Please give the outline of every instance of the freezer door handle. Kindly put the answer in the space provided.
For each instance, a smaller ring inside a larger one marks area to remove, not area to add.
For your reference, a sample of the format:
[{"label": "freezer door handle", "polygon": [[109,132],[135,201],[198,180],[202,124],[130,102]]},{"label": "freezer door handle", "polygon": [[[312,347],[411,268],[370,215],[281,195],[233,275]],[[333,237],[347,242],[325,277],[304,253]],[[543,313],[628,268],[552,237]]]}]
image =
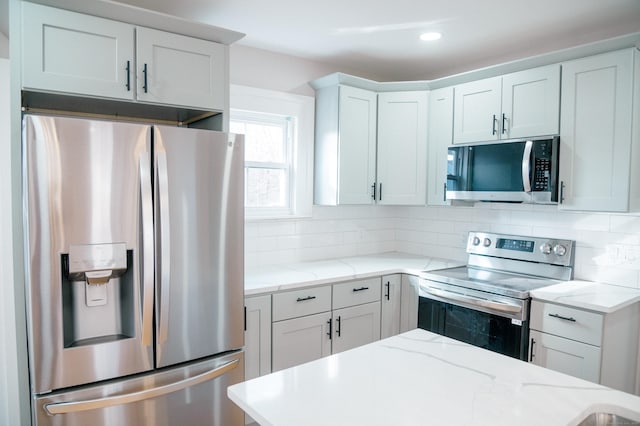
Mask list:
[{"label": "freezer door handle", "polygon": [[216,378],[223,375],[239,366],[240,360],[235,359],[221,366],[192,377],[176,382],[153,388],[130,393],[102,398],[79,401],[53,403],[44,405],[45,411],[51,415],[66,414],[90,410],[101,409],[114,406],[132,403],[154,398],[179,391]]},{"label": "freezer door handle", "polygon": [[139,171],[141,198],[142,225],[143,259],[142,275],[143,279],[142,328],[142,343],[146,346],[152,345],[153,295],[154,288],[153,231],[153,212],[152,201],[151,174],[149,152],[144,152],[139,159]]},{"label": "freezer door handle", "polygon": [[160,216],[159,222],[160,228],[160,302],[159,325],[159,343],[167,342],[168,332],[170,288],[170,219],[168,183],[167,156],[165,152],[159,152],[157,159],[158,192]]}]

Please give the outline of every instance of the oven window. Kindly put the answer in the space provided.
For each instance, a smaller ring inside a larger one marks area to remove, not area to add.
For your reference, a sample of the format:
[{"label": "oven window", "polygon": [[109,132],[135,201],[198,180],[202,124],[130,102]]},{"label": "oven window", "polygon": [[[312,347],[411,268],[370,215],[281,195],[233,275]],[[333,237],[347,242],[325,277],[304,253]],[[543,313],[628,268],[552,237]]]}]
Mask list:
[{"label": "oven window", "polygon": [[511,319],[422,297],[420,297],[418,316],[418,326],[423,329],[509,356],[520,359],[526,359],[528,339],[528,326],[525,321],[521,326],[512,324]]}]

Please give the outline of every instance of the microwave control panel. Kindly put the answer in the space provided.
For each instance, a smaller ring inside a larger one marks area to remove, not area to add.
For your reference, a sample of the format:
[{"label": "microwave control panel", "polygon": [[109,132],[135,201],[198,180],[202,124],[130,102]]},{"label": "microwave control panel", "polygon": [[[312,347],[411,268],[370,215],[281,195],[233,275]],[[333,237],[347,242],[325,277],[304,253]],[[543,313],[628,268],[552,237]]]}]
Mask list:
[{"label": "microwave control panel", "polygon": [[551,190],[551,179],[553,144],[549,141],[537,141],[534,145],[533,153],[534,155],[534,162],[533,167],[534,173],[532,185],[532,191],[547,191]]}]

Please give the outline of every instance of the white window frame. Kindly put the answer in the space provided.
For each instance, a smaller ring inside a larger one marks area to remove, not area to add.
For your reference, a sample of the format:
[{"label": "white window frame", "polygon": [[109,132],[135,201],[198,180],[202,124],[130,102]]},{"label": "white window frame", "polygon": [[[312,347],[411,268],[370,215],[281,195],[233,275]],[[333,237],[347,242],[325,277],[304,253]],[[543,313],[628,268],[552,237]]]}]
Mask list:
[{"label": "white window frame", "polygon": [[245,216],[246,220],[278,219],[300,217],[310,217],[312,212],[313,194],[313,158],[314,136],[314,98],[290,93],[237,85],[230,85],[230,103],[231,115],[236,111],[251,112],[291,117],[294,122],[292,127],[289,176],[289,208],[245,208]]}]

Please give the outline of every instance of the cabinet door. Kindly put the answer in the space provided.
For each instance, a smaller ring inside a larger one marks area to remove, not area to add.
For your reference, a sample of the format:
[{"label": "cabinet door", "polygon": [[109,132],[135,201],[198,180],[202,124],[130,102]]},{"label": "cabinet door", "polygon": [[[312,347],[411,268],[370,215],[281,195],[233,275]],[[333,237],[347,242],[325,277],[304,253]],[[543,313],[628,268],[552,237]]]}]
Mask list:
[{"label": "cabinet door", "polygon": [[332,349],[332,353],[337,353],[369,343],[380,339],[380,302],[365,304],[333,311],[333,327],[332,334],[333,338]]},{"label": "cabinet door", "polygon": [[605,211],[627,211],[629,207],[630,162],[632,138],[633,100],[633,59],[634,49],[627,49],[563,63],[561,106],[560,155],[561,209]]},{"label": "cabinet door", "polygon": [[599,384],[600,374],[600,357],[601,351],[599,347],[544,333],[534,330],[530,330],[530,361],[534,364],[567,374]]},{"label": "cabinet door", "polygon": [[499,122],[501,107],[501,76],[472,82],[456,86],[454,90],[455,95],[454,106],[454,123],[453,144],[462,143],[497,140],[499,136]]},{"label": "cabinet door", "polygon": [[331,340],[329,330],[332,315],[328,312],[273,323],[272,330],[272,368],[273,372],[331,355]]},{"label": "cabinet door", "polygon": [[247,380],[267,374],[271,373],[271,295],[251,297],[245,299],[246,318],[245,331],[245,380]]},{"label": "cabinet door", "polygon": [[401,303],[401,312],[400,331],[401,333],[412,330],[417,328],[418,324],[419,287],[419,278],[416,276],[402,274]]},{"label": "cabinet door", "polygon": [[502,79],[502,114],[500,118],[500,137],[504,139],[559,134],[560,84],[560,64],[555,64],[547,66],[505,75]]},{"label": "cabinet door", "polygon": [[428,132],[428,165],[427,169],[428,177],[427,182],[428,186],[427,195],[429,205],[445,205],[450,203],[446,201],[446,189],[448,160],[447,156],[448,152],[447,148],[451,145],[453,134],[453,87],[449,87],[435,90],[430,93],[429,109]]},{"label": "cabinet door", "polygon": [[137,96],[138,100],[153,103],[166,104],[223,111],[228,97],[228,73],[227,62],[228,48],[223,45],[213,42],[141,27],[136,28],[137,75],[138,79]]},{"label": "cabinet door", "polygon": [[338,204],[373,204],[372,187],[375,183],[376,163],[376,120],[377,98],[375,93],[366,90],[345,86],[339,86],[339,117],[338,188]]},{"label": "cabinet door", "polygon": [[134,26],[109,20],[44,6],[28,2],[23,2],[23,50],[30,53],[23,55],[23,88],[113,98],[134,100]]},{"label": "cabinet door", "polygon": [[381,338],[390,337],[400,333],[401,291],[401,274],[395,274],[382,277],[382,290],[381,313]]},{"label": "cabinet door", "polygon": [[378,138],[377,147],[378,153],[377,170],[378,192],[377,196],[379,204],[402,205],[422,205],[426,203],[427,134],[427,114],[428,92],[397,92],[379,93],[378,98]]}]

